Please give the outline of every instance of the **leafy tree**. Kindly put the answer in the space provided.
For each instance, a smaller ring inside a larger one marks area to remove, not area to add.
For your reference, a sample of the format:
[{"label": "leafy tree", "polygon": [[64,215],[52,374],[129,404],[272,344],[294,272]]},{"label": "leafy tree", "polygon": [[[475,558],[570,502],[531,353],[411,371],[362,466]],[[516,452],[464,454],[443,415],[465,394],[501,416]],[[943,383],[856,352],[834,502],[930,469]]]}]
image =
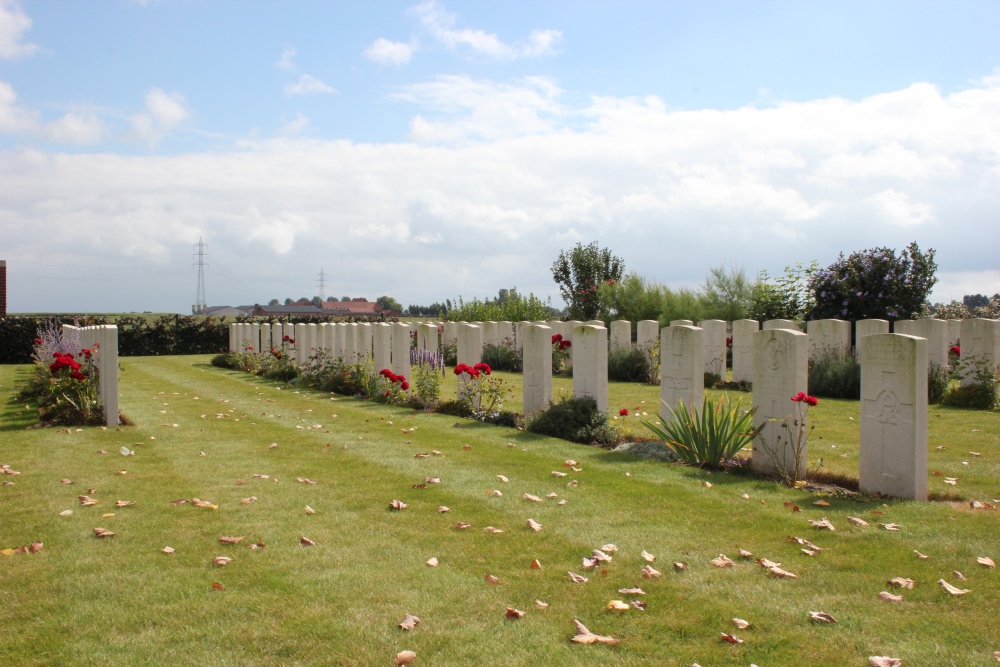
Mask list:
[{"label": "leafy tree", "polygon": [[579,243],[570,251],[561,251],[552,268],[552,274],[568,307],[570,318],[586,321],[596,319],[605,310],[600,300],[599,285],[604,284],[612,284],[621,280],[624,270],[624,263],[622,259],[612,254],[610,250],[600,248],[596,241],[586,246]]},{"label": "leafy tree", "polygon": [[507,291],[506,300],[502,303],[498,299],[489,299],[485,301],[474,299],[470,302],[466,302],[459,296],[456,301],[455,307],[446,314],[450,321],[512,321],[532,321],[548,319],[552,311],[550,305],[537,297],[532,293],[525,297],[518,294],[516,288]]},{"label": "leafy tree", "polygon": [[748,316],[761,322],[774,319],[803,320],[813,307],[813,297],[810,287],[810,281],[819,269],[818,263],[814,260],[804,266],[801,262],[785,267],[783,275],[773,279],[765,272],[761,272],[757,282],[752,286],[751,301]]},{"label": "leafy tree", "polygon": [[293,304],[293,300],[289,297],[284,300],[284,305],[286,306],[290,306]]},{"label": "leafy tree", "polygon": [[393,310],[402,313],[403,309],[402,305],[398,301],[391,297],[387,296],[380,296],[376,301],[383,310]]},{"label": "leafy tree", "polygon": [[311,300],[312,305],[313,305],[318,308],[322,308],[322,304],[323,302],[320,296],[314,296]]},{"label": "leafy tree", "polygon": [[351,300],[352,299],[348,296],[342,296],[340,300],[340,302],[350,302]]},{"label": "leafy tree", "polygon": [[964,305],[971,310],[972,308],[986,306],[990,300],[987,296],[980,294],[973,295],[964,295],[962,301]]},{"label": "leafy tree", "polygon": [[878,248],[856,252],[845,258],[842,252],[837,261],[826,269],[818,271],[808,282],[816,304],[808,312],[808,319],[840,318],[853,320],[874,318],[893,320],[917,317],[922,311],[927,297],[937,280],[934,276],[937,266],[934,260],[935,250],[930,248],[925,254],[914,241],[897,256],[893,249]]},{"label": "leafy tree", "polygon": [[732,322],[741,319],[746,319],[751,309],[754,285],[748,280],[742,267],[727,269],[721,266],[710,270],[710,274],[706,279],[702,292],[702,299],[704,306],[706,319],[719,319]]},{"label": "leafy tree", "polygon": [[280,304],[279,300],[276,298],[274,298],[269,301],[268,305],[271,306],[276,306]]}]

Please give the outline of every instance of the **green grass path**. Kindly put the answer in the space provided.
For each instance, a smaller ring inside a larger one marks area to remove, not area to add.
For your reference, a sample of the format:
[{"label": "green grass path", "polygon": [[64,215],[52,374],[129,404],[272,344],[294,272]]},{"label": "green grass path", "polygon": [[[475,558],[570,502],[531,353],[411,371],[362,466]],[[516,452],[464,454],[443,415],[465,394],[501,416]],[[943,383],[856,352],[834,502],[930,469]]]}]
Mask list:
[{"label": "green grass path", "polygon": [[[0,556],[0,665],[388,665],[402,648],[417,651],[417,665],[761,665],[867,665],[869,654],[901,657],[906,665],[990,665],[1000,647],[995,611],[1000,608],[1000,574],[975,563],[980,555],[1000,561],[1000,512],[970,510],[966,502],[866,502],[829,498],[830,507],[814,506],[817,497],[750,478],[672,466],[500,428],[291,388],[207,365],[208,356],[123,359],[122,410],[138,425],[117,430],[29,429],[33,415],[11,400],[16,377],[28,367],[0,367],[0,462],[22,472],[0,490],[0,549],[44,541],[41,553]],[[1000,447],[997,415],[932,409],[931,444],[932,490],[987,501],[1000,497]],[[822,401],[809,459],[847,475],[857,460],[856,402]],[[612,406],[657,405],[656,387],[613,385]],[[605,606],[627,586],[642,586],[647,611],[608,612]],[[573,645],[573,619],[621,641],[617,647]],[[798,579],[777,579],[736,554],[740,547],[784,564]],[[596,571],[583,569],[581,559],[608,542],[618,546],[613,562]],[[643,580],[641,550],[654,554],[662,579]],[[810,558],[788,536],[806,537],[825,550]],[[917,580],[914,590],[889,589],[885,580],[899,576]],[[952,597],[934,583],[942,578],[973,592]],[[423,620],[411,633],[396,627],[407,612]],[[808,520],[826,517],[837,527],[834,533],[810,528]],[[832,613],[838,624],[810,623],[808,611]],[[217,510],[170,503],[195,497],[215,503]],[[904,594],[904,603],[884,603],[875,597],[882,590]],[[739,563],[721,570],[708,563],[721,552]],[[99,505],[82,508],[75,498],[91,489]],[[720,641],[719,632],[734,632],[746,641],[736,646]],[[508,605],[528,612],[520,621],[505,620]],[[219,544],[222,535],[247,536],[241,545]],[[116,532],[112,539],[93,538],[97,526]],[[570,582],[569,570],[590,577],[585,585]],[[734,616],[753,623],[746,631],[733,628]],[[393,498],[409,504],[402,512],[387,509]],[[846,516],[864,517],[869,527],[851,526]],[[960,477],[956,488],[942,486],[943,476]],[[530,517],[544,526],[537,534],[525,525]],[[568,458],[579,462],[580,473],[562,467]],[[899,523],[900,532],[883,531],[879,523]],[[211,565],[221,555],[234,559],[227,567]],[[690,563],[683,573],[670,567],[673,560]],[[486,573],[500,577],[497,587],[483,581]],[[137,502],[131,507],[115,508],[117,499]],[[428,476],[442,481],[417,490]]]}]

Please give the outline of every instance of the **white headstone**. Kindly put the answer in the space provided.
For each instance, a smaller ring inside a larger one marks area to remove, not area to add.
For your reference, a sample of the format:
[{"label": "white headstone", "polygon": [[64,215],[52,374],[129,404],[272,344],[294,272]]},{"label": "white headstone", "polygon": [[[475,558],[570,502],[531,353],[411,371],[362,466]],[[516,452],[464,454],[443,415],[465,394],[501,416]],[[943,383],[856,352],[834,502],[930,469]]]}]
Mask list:
[{"label": "white headstone", "polygon": [[513,348],[515,344],[515,336],[513,323],[509,321],[499,321],[497,324],[497,345],[505,345]]},{"label": "white headstone", "polygon": [[606,411],[608,404],[608,367],[607,363],[608,349],[608,330],[602,326],[585,325],[574,328],[571,349],[575,350],[574,354],[573,381],[574,398],[589,396],[595,399],[599,411]]},{"label": "white headstone", "polygon": [[703,320],[698,323],[698,327],[704,331],[704,372],[716,374],[722,380],[726,380],[726,373],[727,349],[726,345],[727,331],[727,323],[722,320]]},{"label": "white headstone", "polygon": [[572,345],[573,341],[573,336],[576,328],[585,324],[581,321],[572,320],[562,323],[563,330],[562,333],[564,340],[570,341],[571,345],[568,349],[568,355],[567,366],[573,366],[574,350]]},{"label": "white headstone", "polygon": [[373,348],[373,337],[372,324],[368,322],[358,323],[356,332],[357,336],[355,348],[358,358],[358,363],[365,363],[372,358]]},{"label": "white headstone", "polygon": [[318,345],[318,325],[315,323],[309,323],[306,325],[305,346],[304,344],[306,359],[307,362],[316,357]]},{"label": "white headstone", "polygon": [[523,368],[523,413],[529,415],[547,409],[551,403],[552,395],[552,346],[551,342],[552,330],[549,326],[529,325],[524,329]]},{"label": "white headstone", "polygon": [[483,342],[484,346],[487,345],[497,346],[497,323],[494,321],[487,321],[483,323]]},{"label": "white headstone", "polygon": [[661,384],[660,411],[661,419],[665,422],[671,418],[668,408],[676,410],[680,401],[689,406],[700,405],[704,396],[704,331],[700,328],[688,325],[672,325],[661,330],[660,353]]},{"label": "white headstone", "polygon": [[948,323],[948,346],[950,347],[958,344],[961,336],[961,330],[962,320],[958,319],[951,319],[947,321]]},{"label": "white headstone", "polygon": [[865,336],[877,334],[888,334],[890,331],[890,325],[887,320],[879,319],[863,319],[855,322],[855,345],[857,348],[860,344],[860,339]]},{"label": "white headstone", "polygon": [[784,319],[774,319],[765,321],[762,328],[763,330],[784,329],[796,331],[801,331],[798,323],[792,320]]},{"label": "white headstone", "polygon": [[443,344],[446,345],[453,345],[457,344],[457,339],[458,323],[449,321],[444,323]]},{"label": "white headstone", "polygon": [[[807,450],[803,446],[796,457],[796,429],[792,421],[797,417],[800,404],[790,400],[797,394],[808,391],[808,336],[802,332],[776,328],[754,333],[754,366],[752,404],[755,409],[754,426],[762,430],[752,446],[752,462],[754,469],[768,473],[781,472],[775,461],[781,461],[789,476],[804,480],[807,466]],[[783,428],[780,420],[787,420],[787,428]]]},{"label": "white headstone", "polygon": [[685,319],[674,320],[670,321],[669,326],[694,326],[694,321]]},{"label": "white headstone", "polygon": [[271,346],[271,338],[270,323],[265,322],[260,324],[260,352],[264,354],[268,353]]},{"label": "white headstone", "polygon": [[986,366],[995,370],[1000,360],[1000,320],[975,318],[964,320],[962,324],[960,344],[961,350],[960,361],[962,378],[960,383],[964,386],[975,382],[974,372],[977,364]]},{"label": "white headstone", "polygon": [[339,322],[334,324],[334,350],[333,355],[335,359],[343,359],[346,363],[348,340],[347,342],[348,328],[347,323]]},{"label": "white headstone", "polygon": [[861,492],[926,501],[928,485],[927,364],[927,339],[897,334],[877,334],[864,337],[859,343],[861,370],[861,407],[859,479]]},{"label": "white headstone", "polygon": [[406,323],[397,323],[392,325],[393,330],[392,341],[392,362],[391,369],[393,373],[404,376],[408,382],[410,379],[410,326]]},{"label": "white headstone", "polygon": [[260,323],[254,322],[249,324],[249,347],[252,347],[252,351],[256,353],[260,353],[263,347],[260,341]]},{"label": "white headstone", "polygon": [[758,321],[750,319],[743,319],[732,322],[732,378],[734,382],[753,382],[753,336],[760,330]]},{"label": "white headstone", "polygon": [[610,323],[610,340],[609,342],[611,351],[622,349],[630,349],[632,345],[631,338],[631,322],[626,320],[615,320]]},{"label": "white headstone", "polygon": [[809,357],[815,359],[824,356],[846,354],[851,348],[851,322],[837,319],[821,319],[807,321],[807,334],[809,338]]},{"label": "white headstone", "polygon": [[391,369],[392,347],[393,325],[385,322],[381,322],[373,325],[373,368],[376,373],[384,369]]},{"label": "white headstone", "polygon": [[525,321],[519,321],[514,324],[515,342],[516,350],[520,353],[523,349],[524,339],[526,335],[525,327],[532,323]]},{"label": "white headstone", "polygon": [[425,350],[429,353],[433,353],[437,352],[439,348],[438,339],[438,328],[436,324],[430,323],[424,323],[418,328],[417,347],[418,350]]},{"label": "white headstone", "polygon": [[[239,346],[238,331],[239,324],[235,323],[229,323],[229,341],[228,348],[229,352],[236,352]],[[65,333],[65,325],[64,324],[63,330]]]},{"label": "white headstone", "polygon": [[[475,324],[460,323],[458,335],[457,363],[472,366],[482,361],[483,337],[483,331],[481,327]],[[466,373],[458,375],[458,387],[457,392],[460,399],[465,395],[467,386],[472,381]]]},{"label": "white headstone", "polygon": [[295,356],[296,362],[299,366],[303,366],[307,362],[309,351],[306,342],[306,333],[307,325],[304,323],[296,323],[294,324]]},{"label": "white headstone", "polygon": [[658,320],[640,320],[636,326],[636,348],[645,355],[650,363],[650,367],[653,368],[654,354],[658,354],[657,345],[659,338],[659,331],[660,329]]}]

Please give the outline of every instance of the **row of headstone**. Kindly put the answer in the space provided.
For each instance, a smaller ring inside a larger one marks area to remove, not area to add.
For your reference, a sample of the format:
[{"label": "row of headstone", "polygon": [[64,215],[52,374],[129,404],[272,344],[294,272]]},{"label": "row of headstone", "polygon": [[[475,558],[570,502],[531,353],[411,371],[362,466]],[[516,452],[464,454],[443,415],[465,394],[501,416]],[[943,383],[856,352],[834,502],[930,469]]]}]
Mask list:
[{"label": "row of headstone", "polygon": [[118,426],[120,417],[118,363],[118,330],[116,325],[102,325],[79,327],[64,324],[61,331],[63,339],[72,340],[80,347],[92,350],[92,358],[97,369],[99,378],[99,393],[104,412],[106,426]]}]

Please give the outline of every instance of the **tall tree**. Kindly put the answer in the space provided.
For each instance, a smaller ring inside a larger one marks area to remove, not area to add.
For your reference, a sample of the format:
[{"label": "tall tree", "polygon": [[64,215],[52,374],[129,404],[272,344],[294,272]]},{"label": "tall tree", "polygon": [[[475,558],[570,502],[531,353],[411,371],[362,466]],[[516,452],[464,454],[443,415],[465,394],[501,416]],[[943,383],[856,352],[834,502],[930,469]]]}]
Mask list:
[{"label": "tall tree", "polygon": [[622,259],[612,254],[609,249],[599,247],[596,241],[586,246],[579,243],[569,251],[561,251],[552,268],[553,277],[567,306],[571,318],[586,321],[596,319],[603,311],[598,288],[602,284],[613,284],[621,280],[624,270],[624,263]]}]

